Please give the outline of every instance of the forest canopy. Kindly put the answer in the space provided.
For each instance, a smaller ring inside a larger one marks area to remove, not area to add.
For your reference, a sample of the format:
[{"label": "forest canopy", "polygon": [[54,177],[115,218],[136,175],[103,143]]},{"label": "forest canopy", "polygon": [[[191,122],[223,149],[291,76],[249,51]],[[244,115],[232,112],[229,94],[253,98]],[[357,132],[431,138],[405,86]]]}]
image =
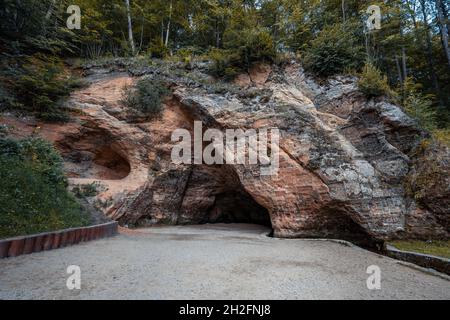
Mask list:
[{"label": "forest canopy", "polygon": [[[345,0],[88,0],[4,0],[0,12],[0,49],[2,57],[2,70],[0,74],[0,108],[14,107],[41,111],[43,105],[49,105],[53,109],[45,112],[50,119],[58,104],[58,99],[67,95],[72,83],[53,70],[60,69],[60,59],[75,57],[94,59],[106,56],[125,57],[144,55],[155,58],[174,56],[186,57],[203,54],[215,61],[217,76],[231,76],[259,61],[276,62],[278,56],[290,53],[296,54],[308,72],[322,78],[342,73],[365,74],[370,80],[375,76],[382,78],[378,82],[395,89],[403,105],[412,100],[411,94],[425,101],[428,110],[432,110],[437,127],[447,127],[449,122],[450,96],[450,67],[448,2],[441,0],[397,0],[375,1]],[[367,7],[377,5],[381,10],[381,30],[368,30],[366,24],[368,18]],[[66,10],[71,5],[78,5],[81,10],[81,28],[70,30],[65,24],[71,13]],[[31,107],[14,92],[31,92],[30,87],[43,81],[53,84],[41,90],[39,96],[30,97]],[[30,66],[50,69],[40,73],[45,79],[30,78]],[[367,92],[380,92],[379,88],[366,87]],[[55,79],[69,81],[59,85]]]}]

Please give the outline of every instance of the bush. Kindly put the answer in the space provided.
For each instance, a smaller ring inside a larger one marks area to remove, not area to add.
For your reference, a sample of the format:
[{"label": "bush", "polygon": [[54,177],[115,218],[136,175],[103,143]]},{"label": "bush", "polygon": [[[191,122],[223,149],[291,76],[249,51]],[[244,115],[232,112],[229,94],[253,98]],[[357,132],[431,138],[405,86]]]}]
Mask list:
[{"label": "bush", "polygon": [[359,90],[363,93],[369,98],[381,96],[385,95],[388,96],[392,96],[393,93],[389,86],[388,82],[387,77],[382,74],[380,70],[375,67],[371,62],[367,62],[364,67],[359,79],[358,84]]},{"label": "bush", "polygon": [[306,70],[311,72],[320,77],[326,77],[342,73],[347,69],[359,70],[363,63],[364,59],[364,52],[363,47],[358,44],[358,39],[353,30],[353,24],[349,24],[343,27],[341,24],[336,24],[322,30],[315,39],[312,40],[303,54],[303,64]]},{"label": "bush", "polygon": [[191,62],[193,57],[195,54],[195,48],[186,47],[188,48],[183,48],[179,49],[176,53],[177,57],[179,57],[180,61],[184,62],[185,63],[189,63]]},{"label": "bush", "polygon": [[163,41],[154,41],[150,46],[148,50],[151,57],[153,58],[157,58],[162,59],[169,55],[170,52],[168,48],[161,42]]},{"label": "bush", "polygon": [[29,59],[19,70],[12,82],[12,89],[21,108],[34,112],[38,118],[50,121],[68,121],[68,115],[63,106],[64,101],[70,94],[73,89],[82,86],[82,82],[80,81],[63,75],[63,68],[61,63],[58,59],[42,60],[39,58],[34,57]]},{"label": "bush", "polygon": [[0,112],[9,109],[13,109],[18,106],[20,106],[20,105],[17,101],[12,93],[8,90],[0,83]]},{"label": "bush", "polygon": [[184,64],[184,68],[188,70],[191,70],[193,66],[194,58],[198,56],[202,55],[203,52],[198,48],[193,46],[188,46],[190,47],[184,47],[177,50],[175,54],[170,58],[167,60],[171,60],[174,62],[181,62]]},{"label": "bush", "polygon": [[213,61],[213,66],[210,72],[215,76],[230,79],[248,69],[257,62],[266,62],[273,63],[276,59],[276,51],[272,37],[267,31],[258,29],[245,29],[247,30],[229,31],[224,35],[225,39],[225,49],[212,49],[209,54],[209,58]]},{"label": "bush", "polygon": [[427,139],[422,141],[413,154],[411,167],[409,172],[405,179],[405,190],[408,196],[415,199],[421,207],[427,208],[438,215],[436,216],[440,219],[449,227],[448,210],[450,203],[450,196],[449,179],[450,171],[449,152],[448,148],[437,141],[431,139]]},{"label": "bush", "polygon": [[412,117],[416,119],[419,123],[421,127],[429,131],[432,131],[436,129],[436,110],[432,106],[432,101],[418,94],[414,94],[407,97],[404,106],[406,112]]},{"label": "bush", "polygon": [[94,197],[100,192],[98,190],[99,184],[94,182],[94,183],[75,186],[72,191],[75,195],[75,196],[79,198]]},{"label": "bush", "polygon": [[437,127],[437,113],[436,109],[432,105],[432,97],[421,94],[418,89],[418,85],[413,82],[411,78],[408,78],[405,82],[401,90],[401,94],[403,102],[403,106],[407,114],[416,119],[421,127],[429,131],[434,131]]},{"label": "bush", "polygon": [[248,68],[255,62],[273,62],[276,57],[276,52],[272,36],[267,31],[255,29],[251,29],[243,32],[239,32],[229,39],[227,45],[231,48],[237,48],[240,59],[241,67]]},{"label": "bush", "polygon": [[437,129],[433,131],[433,138],[440,143],[441,143],[447,146],[448,147],[450,147],[450,129],[448,128],[444,129]]},{"label": "bush", "polygon": [[125,88],[122,100],[122,104],[129,108],[151,117],[158,115],[162,110],[162,102],[164,97],[170,94],[170,92],[165,83],[160,80],[146,79],[142,79],[137,82],[135,86]]},{"label": "bush", "polygon": [[67,190],[67,181],[63,172],[62,160],[54,148],[47,142],[38,138],[30,138],[20,141],[15,141],[5,138],[0,138],[0,237],[8,237],[45,232],[60,229],[84,226],[89,223],[89,218],[87,213],[83,211],[72,195]]},{"label": "bush", "polygon": [[240,65],[240,57],[237,53],[230,50],[212,49],[209,54],[209,58],[211,59],[213,63],[211,68],[210,73],[216,77],[223,78],[226,80],[230,80],[237,76],[242,70],[238,65]]}]

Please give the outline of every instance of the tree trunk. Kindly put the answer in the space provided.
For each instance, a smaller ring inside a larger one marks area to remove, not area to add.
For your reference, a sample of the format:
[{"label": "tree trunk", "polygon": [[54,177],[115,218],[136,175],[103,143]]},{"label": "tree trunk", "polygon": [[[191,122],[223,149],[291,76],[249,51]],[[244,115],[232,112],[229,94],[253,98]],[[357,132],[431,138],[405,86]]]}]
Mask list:
[{"label": "tree trunk", "polygon": [[439,27],[441,34],[441,38],[444,51],[447,58],[447,61],[450,67],[450,58],[449,41],[448,32],[449,32],[447,23],[446,22],[446,18],[444,12],[444,5],[442,1],[443,0],[436,0],[435,3],[436,5],[437,15]]},{"label": "tree trunk", "polygon": [[131,15],[130,1],[129,0],[125,0],[125,3],[127,11],[128,25],[128,29],[129,41],[132,54],[134,57],[136,51],[135,46],[133,34],[132,22]]},{"label": "tree trunk", "polygon": [[161,21],[161,45],[164,44],[164,17]]},{"label": "tree trunk", "polygon": [[220,46],[220,37],[219,22],[217,17],[215,20],[215,27],[216,43],[216,48],[219,48]]},{"label": "tree trunk", "polygon": [[168,47],[169,38],[171,22],[173,7],[173,1],[171,0],[170,4],[169,19],[168,21],[166,33],[165,46]]},{"label": "tree trunk", "polygon": [[45,19],[46,17],[46,20],[50,19],[51,16],[55,5],[56,4],[56,0],[52,0],[52,2],[51,2],[46,14]]},{"label": "tree trunk", "polygon": [[141,31],[140,39],[139,52],[141,52],[143,44],[144,33],[144,29],[145,19],[143,12],[142,14]]},{"label": "tree trunk", "polygon": [[407,68],[406,55],[406,51],[404,43],[405,43],[404,39],[402,22],[400,22],[399,31],[400,36],[401,40],[401,49],[402,57],[401,55],[402,63],[402,70],[400,71],[403,71],[403,80],[406,81],[408,76]]},{"label": "tree trunk", "polygon": [[401,69],[398,57],[399,56],[395,55],[395,59],[397,70],[398,75],[398,79],[401,85],[402,87],[403,85],[403,78]]},{"label": "tree trunk", "polygon": [[402,47],[402,60],[403,74],[403,78],[406,80],[408,76],[407,67],[406,56],[406,52],[405,47]]},{"label": "tree trunk", "polygon": [[425,0],[420,0],[421,7],[424,21],[425,32],[426,36],[425,38],[426,42],[426,53],[429,71],[430,79],[436,92],[436,94],[440,101],[441,106],[443,103],[440,92],[440,88],[435,70],[434,63],[432,48],[432,41],[428,24],[425,4]]}]

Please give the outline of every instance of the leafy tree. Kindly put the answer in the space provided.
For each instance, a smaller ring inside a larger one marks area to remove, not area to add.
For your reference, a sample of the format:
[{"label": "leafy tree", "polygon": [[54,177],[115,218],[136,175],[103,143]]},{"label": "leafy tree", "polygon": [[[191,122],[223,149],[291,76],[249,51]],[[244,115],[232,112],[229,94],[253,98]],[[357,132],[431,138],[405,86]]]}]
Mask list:
[{"label": "leafy tree", "polygon": [[340,24],[335,24],[322,30],[315,39],[311,41],[308,47],[303,54],[303,62],[306,70],[310,71],[319,76],[329,76],[341,73],[349,69],[358,70],[361,66],[364,60],[364,51],[362,46],[358,44],[357,38],[352,28],[353,24],[349,24],[344,26]]},{"label": "leafy tree", "polygon": [[[299,53],[307,70],[321,77],[325,77],[340,73],[346,69],[361,70],[365,60],[370,59],[387,78],[390,86],[403,86],[408,76],[421,85],[420,92],[424,95],[431,97],[432,106],[439,114],[438,123],[442,127],[447,126],[450,118],[450,69],[448,57],[448,13],[450,9],[446,1],[410,0],[365,1],[357,0],[188,0],[77,0],[82,12],[82,30],[69,30],[64,26],[68,15],[65,10],[71,2],[67,0],[4,0],[0,9],[0,44],[2,57],[0,75],[1,88],[12,90],[5,79],[12,80],[11,72],[22,71],[23,59],[31,57],[38,53],[48,56],[62,58],[71,57],[98,58],[104,56],[129,56],[135,54],[148,54],[155,58],[165,58],[185,48],[195,48],[194,52],[202,54],[210,52],[218,74],[229,76],[246,69],[257,61],[273,61],[276,54],[291,51]],[[381,29],[370,31],[365,27],[366,11],[369,5],[380,5],[382,14]],[[3,94],[0,103],[14,105],[14,91],[13,94]]]}]

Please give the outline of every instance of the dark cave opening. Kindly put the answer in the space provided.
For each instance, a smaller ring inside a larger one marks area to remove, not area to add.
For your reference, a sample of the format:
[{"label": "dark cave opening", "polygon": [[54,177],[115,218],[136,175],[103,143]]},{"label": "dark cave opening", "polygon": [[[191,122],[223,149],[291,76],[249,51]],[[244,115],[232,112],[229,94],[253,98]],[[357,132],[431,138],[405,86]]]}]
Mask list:
[{"label": "dark cave opening", "polygon": [[269,213],[267,209],[258,204],[250,195],[243,190],[231,190],[224,193],[216,195],[214,205],[210,208],[206,217],[208,223],[239,223],[256,224],[271,227],[271,221]]},{"label": "dark cave opening", "polygon": [[378,252],[382,248],[383,242],[374,238],[359,224],[352,219],[344,209],[346,205],[342,205],[342,207],[335,206],[324,209],[322,212],[320,225],[316,226],[319,233],[323,235],[323,238],[332,239],[344,240],[369,250]]},{"label": "dark cave opening", "polygon": [[267,209],[259,204],[243,186],[238,175],[232,167],[228,166],[198,166],[193,168],[186,190],[184,197],[184,209],[182,215],[184,217],[188,216],[191,218],[180,220],[184,223],[232,223],[255,224],[272,227],[270,215]]}]

